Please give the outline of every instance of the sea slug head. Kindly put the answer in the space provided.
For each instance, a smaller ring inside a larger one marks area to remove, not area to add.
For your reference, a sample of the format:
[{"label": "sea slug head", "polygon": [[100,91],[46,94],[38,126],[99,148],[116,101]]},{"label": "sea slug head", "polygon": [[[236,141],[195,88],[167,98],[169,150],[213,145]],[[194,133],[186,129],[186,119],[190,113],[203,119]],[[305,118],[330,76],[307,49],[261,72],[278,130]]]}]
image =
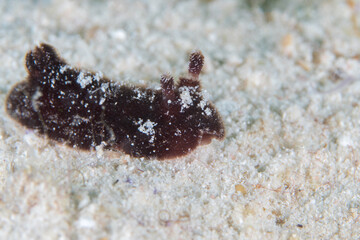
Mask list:
[{"label": "sea slug head", "polygon": [[168,133],[167,138],[172,144],[173,152],[179,155],[185,154],[193,149],[197,146],[203,144],[208,144],[214,138],[219,139],[223,139],[225,134],[224,125],[219,113],[209,99],[209,95],[201,89],[201,85],[199,79],[199,75],[204,63],[204,57],[200,51],[196,51],[191,54],[188,68],[189,76],[180,78],[178,84],[175,85],[172,77],[168,75],[163,75],[161,79],[162,91],[162,109],[165,120],[163,121],[169,125],[164,132]]}]

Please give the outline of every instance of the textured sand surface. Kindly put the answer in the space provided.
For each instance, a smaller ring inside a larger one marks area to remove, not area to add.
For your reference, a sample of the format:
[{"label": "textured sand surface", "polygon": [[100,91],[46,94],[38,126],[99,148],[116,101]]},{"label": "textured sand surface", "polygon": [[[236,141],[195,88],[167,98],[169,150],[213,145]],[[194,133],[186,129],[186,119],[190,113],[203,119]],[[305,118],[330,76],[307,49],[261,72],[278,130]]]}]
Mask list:
[{"label": "textured sand surface", "polygon": [[[360,45],[360,1],[352,0],[287,1],[281,0],[259,1],[251,6],[244,0],[172,0],[72,1],[68,0],[38,1],[6,1],[0,1],[0,166],[0,239],[356,239],[360,238]],[[227,133],[224,141],[214,141],[184,157],[169,161],[133,159],[123,154],[99,151],[88,153],[69,148],[50,141],[20,126],[6,114],[4,106],[7,94],[13,85],[25,77],[24,54],[40,42],[53,44],[71,65],[102,72],[111,79],[158,88],[160,74],[168,72],[175,76],[187,73],[187,56],[193,49],[200,49],[205,54],[205,68],[201,76],[202,84],[223,117]]]}]

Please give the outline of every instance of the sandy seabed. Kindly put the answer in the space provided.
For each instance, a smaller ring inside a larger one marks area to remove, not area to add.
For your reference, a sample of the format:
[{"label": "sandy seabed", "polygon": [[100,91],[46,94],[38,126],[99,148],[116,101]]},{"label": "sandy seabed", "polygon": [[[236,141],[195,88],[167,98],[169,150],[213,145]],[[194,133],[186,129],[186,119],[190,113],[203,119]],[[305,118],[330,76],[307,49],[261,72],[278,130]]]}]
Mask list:
[{"label": "sandy seabed", "polygon": [[[72,1],[68,0],[38,1],[0,1],[0,105],[0,184],[0,239],[314,239],[360,239],[360,81],[360,1],[352,0],[287,1],[283,0],[244,1],[236,0],[174,0]],[[102,72],[111,79],[158,88],[160,74],[169,72],[176,76],[187,73],[187,56],[193,49],[200,49],[205,56],[205,68],[201,77],[202,84],[223,117],[227,133],[224,141],[213,141],[184,157],[168,161],[146,160],[99,150],[89,153],[62,146],[20,126],[5,113],[5,97],[15,83],[25,79],[24,54],[40,42],[46,42],[55,46],[67,61],[74,66]]]}]

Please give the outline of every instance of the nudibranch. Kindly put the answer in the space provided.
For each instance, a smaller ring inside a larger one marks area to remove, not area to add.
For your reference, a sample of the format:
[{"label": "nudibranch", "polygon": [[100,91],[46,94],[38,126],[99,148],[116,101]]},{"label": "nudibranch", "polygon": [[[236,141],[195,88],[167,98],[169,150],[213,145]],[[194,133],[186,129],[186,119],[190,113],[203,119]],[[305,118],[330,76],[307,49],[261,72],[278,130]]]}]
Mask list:
[{"label": "nudibranch", "polygon": [[200,51],[193,52],[189,58],[188,77],[180,77],[178,83],[174,84],[174,79],[169,75],[161,75],[161,89],[156,90],[147,88],[143,86],[130,86],[123,83],[111,81],[100,73],[95,73],[71,67],[58,54],[53,46],[43,43],[27,53],[25,59],[28,75],[25,80],[15,85],[8,95],[6,102],[6,109],[9,115],[21,124],[53,140],[84,150],[90,150],[102,145],[104,149],[124,152],[135,157],[166,159],[173,158],[185,155],[200,145],[210,143],[213,138],[223,139],[225,134],[224,126],[221,117],[216,109],[200,86],[199,75],[204,63],[204,57]]}]

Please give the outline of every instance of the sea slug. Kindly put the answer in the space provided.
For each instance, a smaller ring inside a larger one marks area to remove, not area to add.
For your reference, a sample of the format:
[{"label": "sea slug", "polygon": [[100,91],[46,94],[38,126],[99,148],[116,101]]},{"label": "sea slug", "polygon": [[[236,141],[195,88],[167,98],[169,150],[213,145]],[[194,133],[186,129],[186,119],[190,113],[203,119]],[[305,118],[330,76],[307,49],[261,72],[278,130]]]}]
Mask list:
[{"label": "sea slug", "polygon": [[25,59],[28,75],[26,79],[13,87],[6,100],[6,110],[11,117],[25,126],[56,141],[85,150],[90,150],[100,145],[109,150],[122,151],[135,157],[166,159],[173,158],[185,155],[200,145],[210,143],[212,138],[223,139],[225,134],[223,122],[218,112],[201,89],[199,77],[204,61],[204,57],[200,51],[193,52],[190,56],[188,77],[180,77],[178,83],[174,84],[173,77],[164,74],[160,79],[161,89],[155,90],[140,86],[129,86],[122,83],[111,81],[99,73],[95,73],[71,67],[60,57],[52,46],[43,43],[27,53]]}]

